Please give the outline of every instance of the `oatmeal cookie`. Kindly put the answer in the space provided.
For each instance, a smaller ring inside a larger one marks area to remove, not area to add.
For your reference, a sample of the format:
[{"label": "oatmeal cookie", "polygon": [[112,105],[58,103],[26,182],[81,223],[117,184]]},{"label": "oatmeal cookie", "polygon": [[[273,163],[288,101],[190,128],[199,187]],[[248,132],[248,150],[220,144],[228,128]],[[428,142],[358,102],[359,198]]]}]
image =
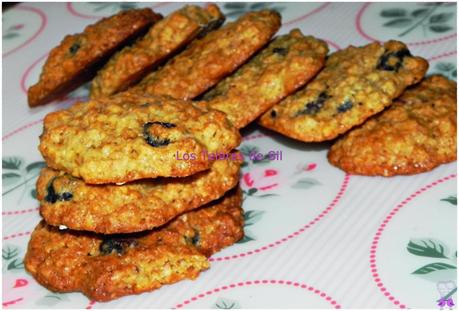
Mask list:
[{"label": "oatmeal cookie", "polygon": [[87,26],[81,34],[67,35],[59,45],[52,49],[40,75],[39,81],[28,89],[28,102],[31,107],[45,104],[61,97],[90,79],[95,75],[97,69],[112,55],[119,49],[147,31],[150,26],[162,18],[159,14],[154,13],[150,8],[123,11],[113,16],[103,19],[92,25]]},{"label": "oatmeal cookie", "polygon": [[382,45],[378,43],[372,43],[362,47],[350,47],[333,53],[328,59],[324,68],[314,80],[301,90],[285,99],[266,112],[260,119],[261,125],[295,139],[307,142],[318,142],[334,139],[339,135],[362,123],[368,118],[384,109],[409,86],[419,82],[423,77],[428,67],[428,62],[419,57],[412,56],[404,43],[396,41],[388,41]]},{"label": "oatmeal cookie", "polygon": [[152,26],[146,36],[138,41],[133,45],[125,48],[113,56],[105,66],[98,73],[92,82],[91,94],[91,98],[95,98],[114,94],[124,90],[135,84],[169,57],[185,46],[196,37],[219,27],[224,21],[224,17],[216,5],[211,4],[204,8],[197,6],[186,6],[174,12],[159,22]]},{"label": "oatmeal cookie", "polygon": [[168,62],[165,66],[145,77],[138,86],[131,89],[132,92],[144,92],[155,95],[167,95],[179,99],[192,99],[203,93],[240,66],[251,56],[265,45],[280,27],[281,17],[276,11],[265,10],[257,12],[250,12],[244,15],[234,22],[225,25],[219,29],[211,32],[201,39],[194,41],[181,53]]},{"label": "oatmeal cookie", "polygon": [[389,109],[374,117],[360,127],[351,131],[333,145],[328,155],[329,162],[351,174],[388,176],[413,174],[429,171],[441,164],[456,161],[457,143],[456,129],[457,95],[457,84],[439,75],[427,78],[418,85],[407,90]]},{"label": "oatmeal cookie", "polygon": [[240,155],[234,160],[219,160],[214,162],[209,170],[198,173],[188,177],[178,178],[165,178],[147,179],[121,185],[92,185],[86,184],[81,180],[64,173],[47,168],[43,169],[37,181],[37,197],[40,202],[40,212],[48,224],[57,226],[62,225],[75,230],[84,230],[107,234],[137,232],[151,229],[162,225],[178,215],[201,206],[220,197],[237,184],[239,177]]},{"label": "oatmeal cookie", "polygon": [[117,235],[98,235],[93,233],[59,229],[48,225],[43,221],[37,226],[32,234],[24,261],[25,268],[41,284],[52,291],[61,292],[81,291],[92,300],[106,301],[128,295],[137,294],[159,288],[163,285],[177,282],[184,279],[195,279],[201,271],[210,267],[206,257],[238,241],[243,235],[243,215],[241,207],[241,190],[232,190],[222,199],[200,209],[183,215],[160,229],[135,234]]},{"label": "oatmeal cookie", "polygon": [[311,36],[304,36],[299,29],[294,29],[288,34],[277,37],[263,50],[233,74],[222,81],[214,88],[203,96],[203,100],[208,102],[208,107],[225,112],[232,123],[238,128],[242,128],[257,118],[261,114],[313,78],[323,66],[328,50],[326,43]]},{"label": "oatmeal cookie", "polygon": [[41,135],[39,148],[49,167],[67,172],[75,177],[80,177],[87,183],[93,184],[112,183],[122,183],[144,178],[167,177],[185,177],[209,168],[212,162],[210,158],[202,155],[206,152],[228,153],[240,143],[240,134],[228,121],[224,113],[214,110],[206,110],[198,107],[189,102],[163,97],[122,93],[113,96],[76,104],[70,108],[49,114],[45,117],[43,134]]}]

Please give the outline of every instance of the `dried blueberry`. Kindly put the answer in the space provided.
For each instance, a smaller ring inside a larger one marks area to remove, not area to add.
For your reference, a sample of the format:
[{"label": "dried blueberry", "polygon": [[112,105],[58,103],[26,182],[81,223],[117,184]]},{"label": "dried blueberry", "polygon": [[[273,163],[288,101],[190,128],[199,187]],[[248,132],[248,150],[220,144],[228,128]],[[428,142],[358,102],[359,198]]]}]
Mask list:
[{"label": "dried blueberry", "polygon": [[305,106],[305,108],[299,111],[298,111],[297,115],[303,115],[305,114],[310,115],[318,113],[321,110],[325,103],[325,101],[329,99],[331,97],[325,92],[321,92],[323,93],[320,93],[317,99],[311,102],[308,102]]},{"label": "dried blueberry", "polygon": [[283,56],[286,56],[288,53],[288,49],[284,48],[273,48],[273,53]]},{"label": "dried blueberry", "polygon": [[197,229],[193,229],[194,231],[194,235],[190,237],[191,236],[186,236],[184,237],[187,243],[196,246],[199,244],[200,240],[200,234],[198,230]]},{"label": "dried blueberry", "polygon": [[62,193],[61,197],[63,201],[68,201],[72,199],[73,198],[73,194],[69,192],[65,192],[63,193]]},{"label": "dried blueberry", "polygon": [[117,255],[121,255],[124,254],[127,248],[131,247],[136,245],[136,242],[132,240],[114,239],[106,239],[102,241],[102,242],[99,246],[99,250],[102,255],[108,255],[113,253],[114,251]]},{"label": "dried blueberry", "polygon": [[71,55],[75,55],[80,48],[81,47],[79,43],[78,42],[74,42],[76,43],[73,43],[71,47],[70,46],[69,51]]},{"label": "dried blueberry", "polygon": [[404,58],[409,56],[410,58],[411,54],[407,49],[403,49],[401,50],[389,52],[384,53],[380,58],[376,68],[379,70],[391,71],[395,71],[396,72],[399,70],[403,63]]},{"label": "dried blueberry", "polygon": [[277,116],[277,112],[274,110],[272,110],[270,114],[271,118],[276,118]]},{"label": "dried blueberry", "polygon": [[200,240],[200,236],[199,231],[195,230],[195,235],[193,236],[191,241],[193,245],[197,246],[199,244]]},{"label": "dried blueberry", "polygon": [[47,188],[47,193],[45,197],[45,201],[53,204],[57,202],[58,198],[58,194],[56,194],[55,190],[53,185],[54,179],[52,179]]},{"label": "dried blueberry", "polygon": [[209,22],[206,26],[201,29],[197,36],[198,39],[202,38],[212,31],[219,28],[223,23],[224,22],[224,18],[219,18]]},{"label": "dried blueberry", "polygon": [[47,189],[47,193],[45,197],[45,201],[53,204],[57,202],[58,201],[69,201],[73,198],[73,194],[69,192],[64,192],[61,194],[56,192],[54,186],[54,182],[56,178],[53,178],[48,185]]},{"label": "dried blueberry", "polygon": [[353,107],[353,103],[349,100],[347,100],[342,103],[342,104],[337,107],[337,111],[340,113],[343,113],[349,110]]},{"label": "dried blueberry", "polygon": [[172,141],[168,138],[161,138],[151,134],[151,127],[154,125],[159,125],[164,128],[170,129],[176,127],[176,125],[171,123],[155,121],[156,122],[148,122],[144,124],[143,129],[143,136],[147,143],[152,146],[155,147],[166,146]]}]

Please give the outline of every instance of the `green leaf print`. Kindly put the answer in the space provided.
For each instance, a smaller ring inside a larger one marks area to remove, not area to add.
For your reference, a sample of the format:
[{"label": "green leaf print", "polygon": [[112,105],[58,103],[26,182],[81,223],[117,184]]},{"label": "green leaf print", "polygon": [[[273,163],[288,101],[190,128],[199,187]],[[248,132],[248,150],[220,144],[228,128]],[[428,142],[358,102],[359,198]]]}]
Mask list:
[{"label": "green leaf print", "polygon": [[2,177],[3,186],[10,186],[17,183],[20,179],[21,177],[22,176],[16,173],[4,173],[3,172]]},{"label": "green leaf print", "polygon": [[112,12],[116,12],[116,11],[129,9],[136,8],[137,4],[133,2],[125,3],[101,3],[95,2],[97,3],[88,3],[93,6],[93,11],[95,12],[104,11],[108,9]]},{"label": "green leaf print", "polygon": [[8,247],[2,249],[2,256],[3,260],[8,260],[12,259],[18,255],[18,248],[14,247],[12,247],[8,246]]},{"label": "green leaf print", "polygon": [[292,188],[299,189],[308,189],[314,186],[321,185],[321,183],[317,180],[313,178],[301,178],[303,179],[299,179],[292,187]]},{"label": "green leaf print", "polygon": [[425,8],[420,8],[422,9],[417,9],[413,11],[412,11],[411,15],[414,17],[418,17],[426,15],[429,11],[429,9]]},{"label": "green leaf print", "polygon": [[436,64],[435,68],[438,70],[443,71],[450,71],[455,69],[456,67],[451,63],[439,62],[441,63]]},{"label": "green leaf print", "polygon": [[388,27],[403,28],[410,25],[412,22],[412,20],[410,19],[403,18],[399,19],[396,19],[388,22],[384,24],[383,25],[383,26]]},{"label": "green leaf print", "polygon": [[222,298],[218,298],[213,307],[219,309],[239,309],[241,308],[238,302],[233,300]]},{"label": "green leaf print", "polygon": [[38,176],[39,171],[46,166],[46,163],[43,161],[39,161],[31,163],[30,164],[26,166],[26,169],[27,173],[36,173]]},{"label": "green leaf print", "polygon": [[436,14],[431,16],[429,20],[431,24],[432,23],[444,23],[448,21],[452,18],[454,17],[454,13],[439,13],[441,14]]},{"label": "green leaf print", "polygon": [[389,9],[385,9],[381,11],[380,15],[383,17],[402,17],[407,15],[407,11],[403,9],[396,8],[393,8]]},{"label": "green leaf print", "polygon": [[222,4],[225,11],[225,15],[230,18],[236,18],[240,16],[249,11],[256,11],[264,9],[268,9],[275,10],[279,12],[283,11],[285,7],[278,4],[280,3],[268,2],[258,2],[254,3],[246,2],[230,2]]},{"label": "green leaf print", "polygon": [[254,153],[258,153],[259,151],[258,147],[256,146],[248,145],[244,145],[239,148],[240,152],[245,156],[249,156]]},{"label": "green leaf print", "polygon": [[32,189],[30,193],[31,197],[35,199],[37,199],[37,193],[36,189]]},{"label": "green leaf print", "polygon": [[19,204],[26,193],[30,193],[31,181],[37,178],[41,169],[47,165],[42,161],[38,161],[30,163],[23,169],[24,160],[17,156],[12,156],[10,157],[2,157],[2,165],[3,169],[11,171],[2,174],[3,187],[3,191],[2,193],[4,196],[22,187],[23,190],[18,203]]},{"label": "green leaf print", "polygon": [[439,258],[447,258],[446,254],[445,256],[446,248],[443,243],[433,239],[411,239],[407,247],[408,252],[415,255],[424,257]]},{"label": "green leaf print", "polygon": [[255,239],[248,235],[246,231],[244,237],[237,242],[239,244],[241,244],[249,242],[255,240]]},{"label": "green leaf print", "polygon": [[[17,258],[19,255],[19,248],[14,246],[7,246],[3,248],[2,249],[2,258],[6,263],[6,269],[9,270],[14,270],[23,269],[24,267],[23,261],[21,258]],[[5,262],[2,267],[5,268]]]},{"label": "green leaf print", "polygon": [[262,216],[265,212],[264,211],[254,210],[249,210],[244,213],[244,225],[247,226],[253,225],[256,222],[260,220]]},{"label": "green leaf print", "polygon": [[21,168],[23,161],[20,157],[16,157],[12,156],[14,157],[4,157],[2,160],[2,168],[5,169],[19,170]]},{"label": "green leaf print", "polygon": [[443,201],[448,202],[452,204],[457,206],[457,196],[450,196],[448,197],[440,200]]},{"label": "green leaf print", "polygon": [[417,29],[421,29],[424,36],[427,36],[427,31],[435,33],[443,33],[454,29],[452,21],[454,20],[455,13],[449,12],[436,12],[440,7],[448,5],[441,3],[435,3],[432,5],[418,4],[424,7],[409,10],[398,8],[393,8],[385,9],[380,12],[380,16],[387,20],[383,23],[383,27],[406,29],[398,35],[400,38]]},{"label": "green leaf print", "polygon": [[452,29],[454,29],[453,28],[449,26],[439,25],[432,25],[428,28],[432,31],[437,33],[441,33],[446,32]]},{"label": "green leaf print", "polygon": [[21,269],[25,268],[24,267],[23,261],[18,259],[14,259],[8,264],[7,269],[8,270]]},{"label": "green leaf print", "polygon": [[54,306],[62,301],[70,301],[70,300],[67,295],[69,294],[62,294],[52,293],[48,294],[36,301],[36,305],[43,306]]},{"label": "green leaf print", "polygon": [[457,74],[456,65],[452,63],[448,62],[440,62],[435,65],[435,72],[433,73],[438,73],[443,75],[448,78],[452,79],[456,79],[457,78]]},{"label": "green leaf print", "polygon": [[11,32],[9,33],[8,33],[2,36],[2,39],[6,40],[18,37],[19,35],[19,34],[15,32]]},{"label": "green leaf print", "polygon": [[412,274],[427,274],[436,271],[441,270],[456,269],[456,266],[451,265],[444,263],[430,263],[432,264],[428,264],[414,271]]},{"label": "green leaf print", "polygon": [[242,2],[228,2],[230,3],[225,3],[224,6],[226,9],[242,9],[244,8],[246,4]]},{"label": "green leaf print", "polygon": [[246,243],[257,239],[254,236],[248,229],[246,228],[254,224],[260,220],[265,212],[264,211],[254,210],[244,211],[244,237],[236,243],[243,244],[241,243]]},{"label": "green leaf print", "polygon": [[276,194],[264,194],[260,195],[257,195],[257,197],[262,198],[270,197],[277,196],[279,195]]}]

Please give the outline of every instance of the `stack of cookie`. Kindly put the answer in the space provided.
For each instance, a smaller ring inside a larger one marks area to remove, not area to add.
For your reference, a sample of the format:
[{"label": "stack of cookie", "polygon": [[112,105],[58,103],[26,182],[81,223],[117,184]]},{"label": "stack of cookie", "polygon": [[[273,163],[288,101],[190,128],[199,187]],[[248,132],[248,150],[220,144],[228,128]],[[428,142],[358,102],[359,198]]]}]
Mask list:
[{"label": "stack of cookie", "polygon": [[[240,144],[239,129],[251,122],[267,109],[309,81],[323,66],[328,49],[324,42],[294,30],[269,42],[280,26],[280,15],[274,11],[251,12],[219,29],[224,18],[216,6],[210,5],[206,9],[189,5],[154,23],[146,36],[115,54],[97,74],[92,83],[91,101],[46,116],[39,148],[49,167],[43,170],[37,182],[37,196],[40,201],[40,211],[44,219],[33,232],[25,262],[26,269],[42,284],[55,291],[81,291],[94,300],[104,301],[127,295],[147,291],[187,278],[194,278],[209,265],[206,258],[243,237],[243,222],[241,192],[237,187],[242,156],[232,150]],[[81,63],[92,63],[90,35],[98,28],[97,24],[88,28],[81,34],[67,38],[51,53],[38,83],[29,90],[29,102],[33,107],[59,95],[54,94],[62,85],[52,79],[54,64],[65,58],[68,41],[86,42],[84,57],[77,51],[65,60],[76,68]],[[69,72],[63,81],[67,90],[77,84],[71,85],[80,69]],[[158,65],[191,41],[189,45],[158,70]],[[199,102],[184,101],[201,95],[215,85]],[[114,17],[98,22],[106,27]],[[243,114],[235,113],[248,104]],[[37,92],[41,94],[40,100],[35,100]],[[248,62],[249,57],[263,49]]]},{"label": "stack of cookie", "polygon": [[[150,290],[187,278],[196,278],[199,272],[210,267],[206,258],[243,237],[243,221],[241,193],[237,188],[241,158],[238,153],[230,153],[240,143],[240,135],[221,112],[199,108],[186,102],[169,98],[127,94],[121,94],[116,96],[77,104],[69,109],[49,114],[45,117],[40,149],[49,167],[43,169],[37,182],[37,193],[44,221],[37,227],[32,235],[25,261],[26,268],[43,285],[58,292],[81,291],[92,299],[103,301]],[[218,152],[231,155],[222,160],[216,160],[211,155]],[[195,156],[193,160],[181,160],[184,150]]]},{"label": "stack of cookie", "polygon": [[[267,10],[247,13],[234,22],[223,25],[224,17],[216,5],[204,7],[186,6],[164,18],[148,9],[126,11],[87,27],[83,33],[66,37],[50,54],[38,83],[29,89],[29,106],[46,104],[92,78],[90,100],[46,116],[39,149],[47,163],[37,182],[37,194],[43,219],[32,235],[25,261],[26,269],[45,287],[59,292],[80,291],[95,300],[104,301],[126,295],[144,292],[187,278],[194,278],[209,266],[207,257],[239,240],[243,235],[243,220],[241,192],[237,187],[242,156],[234,149],[240,144],[239,130],[257,119],[262,126],[305,142],[319,142],[339,138],[329,153],[329,161],[351,173],[375,175],[407,174],[426,170],[455,159],[456,151],[456,85],[442,77],[432,77],[403,92],[423,79],[429,64],[421,58],[412,56],[402,42],[373,43],[359,48],[351,46],[327,57],[328,47],[324,41],[303,34],[297,29],[272,39],[282,23],[278,12]],[[140,38],[129,46],[133,37]]]}]

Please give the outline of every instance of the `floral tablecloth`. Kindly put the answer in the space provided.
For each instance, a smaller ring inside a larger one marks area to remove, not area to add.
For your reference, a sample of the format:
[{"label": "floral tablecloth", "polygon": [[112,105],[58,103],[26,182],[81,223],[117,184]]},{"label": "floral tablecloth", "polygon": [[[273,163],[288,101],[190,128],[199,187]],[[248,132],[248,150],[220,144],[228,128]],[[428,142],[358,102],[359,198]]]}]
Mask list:
[{"label": "floral tablecloth", "polygon": [[[44,162],[37,149],[43,118],[47,113],[67,107],[77,100],[87,97],[87,86],[83,86],[59,102],[29,110],[26,101],[26,88],[36,81],[47,54],[66,34],[80,32],[84,27],[102,17],[130,7],[149,6],[165,15],[184,4],[175,3],[23,3],[3,13],[3,123],[2,128],[3,154],[2,267],[3,307],[8,308],[236,308],[415,308],[435,308],[438,304],[448,307],[456,303],[456,228],[457,183],[455,163],[440,166],[431,172],[407,177],[386,178],[350,176],[331,166],[326,159],[328,144],[302,144],[253,126],[245,130],[241,151],[246,154],[256,151],[261,153],[282,152],[282,158],[260,161],[248,159],[241,176],[241,185],[244,190],[245,228],[246,234],[243,241],[211,257],[212,268],[193,281],[186,281],[138,296],[127,297],[107,303],[94,303],[78,293],[59,294],[48,291],[25,272],[22,261],[31,232],[40,219],[33,185]],[[230,21],[247,11],[268,7],[281,11],[283,18],[282,34],[298,26],[304,33],[326,39],[332,51],[351,45],[363,45],[375,40],[399,39],[407,43],[413,54],[422,56],[430,61],[429,73],[440,73],[456,80],[456,4],[408,3],[219,3]]]}]

